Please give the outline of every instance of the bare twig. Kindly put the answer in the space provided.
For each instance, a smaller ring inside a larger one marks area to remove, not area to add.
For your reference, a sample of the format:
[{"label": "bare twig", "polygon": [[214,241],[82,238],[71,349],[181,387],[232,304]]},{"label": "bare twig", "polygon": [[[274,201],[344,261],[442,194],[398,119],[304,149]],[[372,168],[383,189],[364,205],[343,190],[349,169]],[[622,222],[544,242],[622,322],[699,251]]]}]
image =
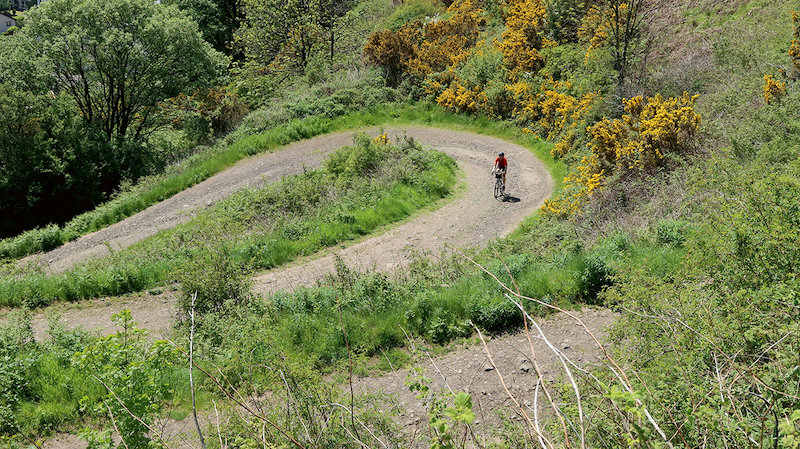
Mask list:
[{"label": "bare twig", "polygon": [[[357,418],[356,420],[360,426],[370,434],[370,436],[378,442],[385,448],[388,448],[387,444],[385,443],[372,432],[367,425]],[[332,403],[329,405],[339,407],[351,414],[353,413],[352,410],[342,404]]]},{"label": "bare twig", "polygon": [[148,431],[157,436],[161,443],[168,449],[172,449],[170,445],[166,442],[161,433],[156,431],[156,430],[146,423],[139,417],[134,414],[123,402],[115,392],[104,382],[100,378],[93,374],[92,377],[103,385],[108,391],[117,401],[124,410],[133,418],[144,426]]},{"label": "bare twig", "polygon": [[390,367],[391,371],[391,372],[397,379],[402,381],[402,380],[395,370],[395,369],[391,361],[388,356],[383,349],[384,348],[379,348],[379,349],[383,355]]},{"label": "bare twig", "polygon": [[197,290],[191,295],[191,304],[190,317],[191,321],[190,334],[189,359],[189,378],[191,395],[193,418],[196,426],[202,449],[206,449],[206,446],[198,420],[197,415],[195,392],[193,377],[193,347],[195,323],[195,304],[197,296]]},{"label": "bare twig", "polygon": [[116,420],[112,411],[110,407],[106,402],[107,401],[103,400],[103,404],[107,407],[112,424],[115,430],[120,436],[121,441],[123,445],[124,445],[126,449],[130,449],[124,437],[120,431],[116,423]]},{"label": "bare twig", "polygon": [[[536,299],[524,296],[512,290],[501,281],[492,273],[465,254],[459,252],[461,255],[495,280],[502,288],[515,297],[536,303],[545,307],[558,311],[576,321],[587,333],[594,341],[603,354],[605,358],[612,366],[608,366],[611,370],[619,379],[624,388],[630,393],[634,393],[633,386],[624,370],[610,355],[603,344],[599,340],[580,318],[561,308]],[[655,420],[644,405],[641,400],[636,399],[637,405],[642,408],[644,414],[650,423],[667,445],[669,448],[673,447],[671,442],[660,428]]]},{"label": "bare twig", "polygon": [[399,326],[404,333],[406,337],[407,340],[411,346],[412,351],[416,353],[417,349],[413,341],[413,338],[408,333],[402,326]]},{"label": "bare twig", "polygon": [[[283,381],[287,391],[287,409],[286,411],[287,415],[290,415],[292,411],[291,405],[288,401],[289,398],[294,398],[294,393],[291,388],[288,382],[282,369],[278,370],[280,376]],[[312,438],[308,427],[301,417],[299,420],[302,426],[306,433],[308,439],[311,440]],[[300,402],[296,399],[295,397],[295,401]]]},{"label": "bare twig", "polygon": [[10,420],[3,415],[3,413],[0,413],[0,417],[4,421],[11,426],[31,444],[37,448],[42,449],[41,445],[37,444],[38,443],[25,433],[18,427],[16,423]]},{"label": "bare twig", "polygon": [[[531,353],[532,363],[537,374],[539,380],[544,379],[536,357],[536,353],[528,325],[529,320],[527,314],[523,314],[524,320],[524,329]],[[551,407],[558,418],[561,424],[564,434],[565,440],[565,444],[569,447],[568,431],[563,416],[559,411],[549,391],[545,385],[541,383],[541,387],[545,394]],[[537,431],[538,427],[538,421],[537,424]],[[537,387],[539,385],[537,381]]]},{"label": "bare twig", "polygon": [[[282,428],[266,417],[254,410],[242,399],[238,398],[233,394],[222,384],[218,378],[203,368],[194,361],[193,365],[211,379],[225,395],[227,397],[254,417],[264,422],[275,429],[290,441],[298,448],[305,449],[303,445],[290,435]],[[185,350],[173,342],[167,339],[167,341],[180,351],[186,355]],[[241,396],[236,388],[232,388],[237,395]]]},{"label": "bare twig", "polygon": [[215,418],[217,430],[217,434],[219,440],[220,448],[226,447],[225,446],[222,439],[221,430],[219,419],[219,412],[217,406],[216,401],[212,400],[213,406],[214,404]]},{"label": "bare twig", "polygon": [[425,353],[427,356],[430,362],[438,374],[439,374],[443,381],[445,386],[454,397],[455,393],[452,389],[447,381],[446,377],[444,375],[438,367],[428,352],[426,351]]},{"label": "bare twig", "polygon": [[536,328],[544,342],[559,359],[569,379],[575,394],[577,405],[581,430],[580,432],[581,448],[585,449],[585,428],[583,414],[583,410],[580,392],[571,370],[569,368],[565,360],[566,356],[551,343],[547,338],[544,332],[538,324],[524,309],[521,304],[515,301],[508,295],[506,295],[507,299],[511,300],[521,311],[525,316]]},{"label": "bare twig", "polygon": [[355,405],[353,381],[353,364],[352,355],[347,334],[344,323],[340,297],[337,294],[337,303],[340,319],[340,323],[347,351],[349,363],[349,375],[348,377],[351,407],[350,412],[351,424],[358,440],[360,441],[360,436],[358,435],[358,431],[355,425],[354,405]]}]

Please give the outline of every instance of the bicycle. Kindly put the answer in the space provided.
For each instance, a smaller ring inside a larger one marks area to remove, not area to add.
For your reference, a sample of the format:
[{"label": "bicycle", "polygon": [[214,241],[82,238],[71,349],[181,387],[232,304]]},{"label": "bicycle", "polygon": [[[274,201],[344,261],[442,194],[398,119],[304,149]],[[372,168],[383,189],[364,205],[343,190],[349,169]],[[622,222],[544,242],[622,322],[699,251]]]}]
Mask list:
[{"label": "bicycle", "polygon": [[495,176],[494,197],[497,198],[505,195],[505,185],[503,181],[503,170],[496,170],[491,173]]}]

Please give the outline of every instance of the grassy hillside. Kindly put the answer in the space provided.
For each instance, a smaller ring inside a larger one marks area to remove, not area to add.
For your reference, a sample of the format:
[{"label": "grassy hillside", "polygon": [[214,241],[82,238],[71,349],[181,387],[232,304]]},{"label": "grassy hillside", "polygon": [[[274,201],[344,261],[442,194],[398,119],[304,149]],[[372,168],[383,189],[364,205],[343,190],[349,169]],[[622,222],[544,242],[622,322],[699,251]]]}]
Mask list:
[{"label": "grassy hillside", "polygon": [[[543,156],[564,185],[540,212],[501,243],[502,253],[466,251],[486,272],[459,255],[444,254],[435,261],[420,257],[403,276],[393,280],[377,273],[358,273],[341,264],[321,286],[256,299],[245,295],[248,275],[227,263],[253,255],[246,242],[225,242],[183,271],[184,311],[189,311],[195,284],[208,287],[192,333],[202,402],[221,401],[237,389],[278,395],[305,412],[288,416],[281,410],[264,410],[262,419],[233,421],[224,432],[238,447],[276,442],[305,447],[359,446],[346,427],[327,430],[323,416],[359,421],[400,448],[407,444],[365,398],[354,403],[354,415],[329,409],[331,384],[320,374],[380,369],[369,358],[380,353],[393,367],[408,361],[406,330],[435,346],[472,334],[471,322],[485,331],[500,333],[518,329],[525,320],[498,281],[516,285],[530,315],[546,315],[555,307],[607,306],[620,314],[611,334],[610,362],[579,375],[571,386],[551,385],[560,395],[560,420],[548,421],[546,435],[555,447],[797,447],[800,440],[799,295],[800,237],[800,32],[789,1],[749,1],[625,2],[642,7],[641,34],[629,42],[632,52],[623,58],[609,25],[622,17],[591,1],[457,1],[448,7],[435,1],[412,0],[389,9],[387,2],[362,2],[354,7],[362,19],[347,44],[354,50],[329,66],[319,60],[305,67],[286,85],[244,69],[236,75],[242,98],[258,97],[257,107],[208,154],[245,154],[330,130],[391,120],[430,121],[448,126],[479,126],[510,138],[550,140],[552,152]],[[100,380],[145,418],[167,408],[189,410],[187,371],[179,367],[181,349],[143,339],[124,314],[116,317],[123,330],[103,339],[53,326],[48,343],[31,342],[29,311],[11,313],[0,331],[2,354],[1,427],[11,444],[27,444],[55,430],[73,430],[91,423],[108,429],[110,417],[122,414]],[[529,429],[510,424],[501,447],[527,447],[538,442]],[[180,348],[188,348],[190,325],[184,320],[174,334]],[[144,446],[142,428],[132,419],[119,424]],[[90,429],[84,436],[100,445],[109,435]],[[344,204],[339,212],[318,212],[323,222],[349,208]],[[364,43],[370,69],[358,63]],[[19,292],[19,284],[8,284],[6,299]],[[116,274],[135,264],[109,265]],[[101,271],[72,274],[79,280]],[[441,412],[431,408],[433,427]],[[297,180],[310,188],[316,179]],[[391,101],[393,114],[381,115]]]}]

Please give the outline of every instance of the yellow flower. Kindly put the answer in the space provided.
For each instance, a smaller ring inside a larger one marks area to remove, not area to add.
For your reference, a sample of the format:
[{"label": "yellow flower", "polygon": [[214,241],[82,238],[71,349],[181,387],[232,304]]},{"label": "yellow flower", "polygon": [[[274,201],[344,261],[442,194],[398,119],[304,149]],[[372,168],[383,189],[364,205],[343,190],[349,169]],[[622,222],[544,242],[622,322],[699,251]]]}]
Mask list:
[{"label": "yellow flower", "polygon": [[779,101],[780,99],[786,91],[786,82],[780,83],[782,82],[777,81],[770,75],[765,75],[764,78],[765,83],[763,87],[763,95],[767,104],[771,104],[773,100]]}]

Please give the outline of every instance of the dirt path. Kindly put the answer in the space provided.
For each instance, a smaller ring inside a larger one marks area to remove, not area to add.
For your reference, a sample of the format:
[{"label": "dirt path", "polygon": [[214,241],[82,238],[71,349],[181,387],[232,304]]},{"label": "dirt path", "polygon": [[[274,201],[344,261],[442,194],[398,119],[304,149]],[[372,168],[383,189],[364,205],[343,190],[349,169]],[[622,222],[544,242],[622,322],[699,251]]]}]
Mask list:
[{"label": "dirt path", "polygon": [[[551,193],[553,183],[545,168],[526,148],[495,138],[464,132],[425,127],[385,128],[392,141],[407,135],[427,146],[443,151],[455,159],[464,175],[462,191],[446,205],[432,212],[423,214],[382,234],[345,247],[327,251],[328,255],[298,262],[257,276],[253,290],[262,293],[312,284],[333,269],[334,251],[352,268],[391,271],[408,263],[407,250],[429,250],[437,253],[446,245],[457,248],[473,245],[482,245],[513,230],[524,218],[532,214]],[[217,175],[106,229],[91,234],[28,261],[41,263],[49,272],[60,273],[89,258],[101,257],[189,220],[201,208],[209,206],[240,189],[278,180],[283,175],[301,173],[304,167],[317,167],[336,148],[352,143],[353,131],[326,135],[287,145],[278,151],[252,157]],[[140,327],[157,332],[167,331],[175,312],[175,296],[168,294],[154,295],[143,294],[125,298],[93,300],[70,305],[55,305],[67,327],[79,326],[104,333],[113,331],[110,315],[126,308],[131,309]],[[508,199],[499,202],[493,196],[490,172],[496,154],[503,151],[509,160]],[[37,314],[33,326],[40,337],[46,328],[46,310]],[[378,135],[379,129],[370,129],[369,134]]]},{"label": "dirt path", "polygon": [[[386,128],[391,140],[407,135],[428,146],[444,151],[456,160],[463,174],[462,187],[456,197],[435,211],[423,213],[384,233],[257,276],[253,290],[262,293],[312,284],[333,269],[333,253],[338,254],[351,268],[389,271],[399,269],[407,263],[408,250],[430,251],[436,254],[446,246],[457,248],[485,244],[512,231],[522,220],[532,214],[552,192],[552,180],[540,162],[525,148],[494,138],[470,133],[422,127]],[[104,255],[189,220],[197,210],[210,205],[240,189],[276,180],[283,175],[302,172],[304,166],[317,167],[332,150],[352,142],[352,132],[322,136],[289,145],[276,152],[252,157],[209,179],[124,221],[38,257],[36,261],[55,274],[83,260]],[[477,433],[488,438],[501,430],[500,412],[513,421],[522,421],[521,410],[515,407],[499,380],[500,376],[524,409],[536,406],[534,399],[539,377],[552,382],[563,374],[561,360],[538,334],[529,342],[522,333],[491,339],[486,349],[477,339],[440,357],[423,357],[416,366],[431,382],[432,390],[467,391],[472,395],[478,417],[475,427]],[[156,335],[168,333],[175,313],[175,293],[167,292],[158,294],[144,293],[122,298],[94,300],[53,306],[64,325],[107,333],[115,331],[109,317],[121,309],[130,309],[139,326]],[[356,379],[353,386],[358,392],[389,398],[403,410],[396,420],[403,431],[413,434],[424,431],[426,420],[425,405],[410,392],[404,382],[410,371],[400,370],[382,376]],[[592,338],[573,318],[559,314],[541,322],[543,333],[560,353],[579,365],[598,362],[600,354]],[[494,200],[489,172],[495,156],[501,151],[506,152],[510,165],[506,202]],[[193,424],[188,420],[164,423],[165,436],[174,442],[174,448],[195,448]],[[605,310],[586,309],[575,313],[595,335],[602,337],[603,328],[613,322],[613,314]],[[83,449],[87,444],[71,435],[62,434],[46,442],[45,449]],[[35,316],[34,327],[39,337],[44,337],[47,311],[41,311]],[[369,133],[376,136],[379,131],[373,128]],[[420,441],[413,447],[427,447]]]}]

